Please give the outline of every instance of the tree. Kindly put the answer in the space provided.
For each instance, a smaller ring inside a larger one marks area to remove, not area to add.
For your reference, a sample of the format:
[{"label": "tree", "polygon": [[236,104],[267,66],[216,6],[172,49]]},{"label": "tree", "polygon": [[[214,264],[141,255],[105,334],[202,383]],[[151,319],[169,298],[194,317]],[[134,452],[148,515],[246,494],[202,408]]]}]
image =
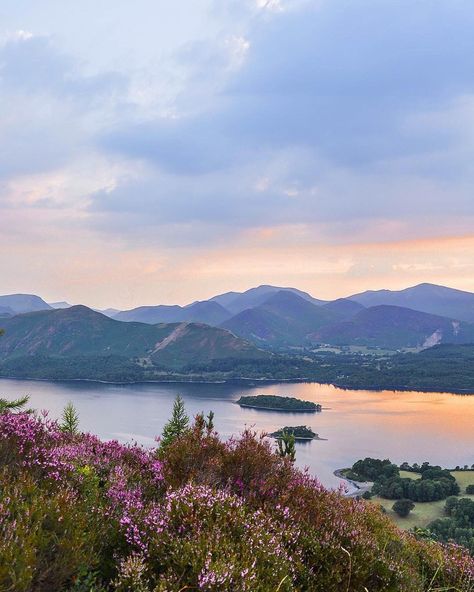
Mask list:
[{"label": "tree", "polygon": [[278,452],[281,457],[289,457],[291,461],[295,460],[296,451],[295,444],[295,437],[293,433],[290,433],[285,430],[283,430],[281,434],[277,441],[278,445]]},{"label": "tree", "polygon": [[63,432],[68,434],[72,436],[78,433],[79,421],[79,416],[76,409],[72,403],[73,402],[68,402],[63,410],[60,424],[60,428]]},{"label": "tree", "polygon": [[29,396],[27,395],[21,398],[11,401],[0,397],[0,414],[10,412],[19,411],[23,411],[24,406],[26,405],[29,400]]},{"label": "tree", "polygon": [[160,449],[162,450],[166,449],[169,445],[188,430],[189,422],[189,418],[185,411],[184,403],[181,397],[178,395],[175,399],[171,418],[164,426],[160,443]]},{"label": "tree", "polygon": [[412,500],[406,499],[398,499],[393,505],[391,509],[401,517],[406,517],[415,506]]}]

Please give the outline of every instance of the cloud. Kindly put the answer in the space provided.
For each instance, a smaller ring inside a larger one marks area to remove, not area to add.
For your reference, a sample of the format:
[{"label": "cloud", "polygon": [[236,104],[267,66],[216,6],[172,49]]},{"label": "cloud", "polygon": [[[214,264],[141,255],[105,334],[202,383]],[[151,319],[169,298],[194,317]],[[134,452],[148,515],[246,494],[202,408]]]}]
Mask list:
[{"label": "cloud", "polygon": [[[419,232],[442,232],[444,225],[452,228],[474,213],[472,197],[472,168],[474,83],[472,76],[474,49],[474,12],[470,3],[397,2],[342,2],[300,3],[296,9],[274,10],[265,18],[252,21],[247,25],[245,57],[229,75],[228,61],[216,46],[190,45],[181,52],[181,65],[192,65],[189,85],[178,98],[179,111],[172,117],[160,117],[137,122],[125,120],[114,126],[100,139],[100,149],[146,165],[143,177],[118,182],[111,194],[97,193],[93,198],[93,211],[121,212],[133,210],[153,225],[177,222],[213,225],[209,240],[217,227],[233,226],[235,230],[262,225],[291,223],[326,224],[325,236],[337,233],[337,224],[348,223],[369,234],[375,221],[395,220],[394,228],[411,236],[410,226],[418,226]],[[446,203],[457,208],[446,217]],[[261,179],[266,178],[263,192]]]},{"label": "cloud", "polygon": [[73,58],[62,53],[55,47],[50,38],[20,31],[13,35],[8,35],[0,48],[0,131],[2,139],[0,150],[0,178],[7,179],[24,174],[35,174],[69,165],[71,160],[92,149],[94,144],[93,138],[100,128],[100,113],[104,118],[104,113],[111,103],[115,104],[117,94],[125,89],[126,83],[123,77],[114,73],[87,77],[81,71],[80,64]]},{"label": "cloud", "polygon": [[[325,258],[332,248],[454,235],[471,232],[474,219],[472,151],[474,147],[474,40],[472,35],[474,11],[470,2],[388,0],[384,2],[327,0],[201,2],[193,6],[193,17],[182,22],[167,14],[167,29],[156,41],[147,22],[145,40],[136,11],[126,37],[114,31],[105,16],[112,3],[108,0],[97,9],[97,17],[83,37],[80,29],[89,10],[75,12],[80,26],[65,22],[65,11],[55,12],[56,32],[38,35],[29,15],[12,2],[10,10],[24,14],[0,41],[0,206],[10,235],[26,235],[26,227],[38,219],[37,244],[48,240],[59,226],[80,242],[115,243],[120,252],[166,251],[178,264],[196,252],[207,253],[203,260],[208,263],[213,251],[227,266],[236,244],[241,250],[239,273],[243,274],[249,252],[242,245],[265,246],[251,268],[255,279],[259,269],[275,271],[283,246],[295,254],[286,263],[285,272],[326,244]],[[389,276],[393,267],[408,276],[432,270],[432,257],[394,261],[365,256],[359,265],[344,252],[330,262],[349,277]],[[140,0],[144,14],[156,15],[151,2]],[[125,2],[120,4],[120,21],[130,9]],[[210,29],[191,28],[207,19]],[[48,20],[35,13],[44,30]],[[99,57],[93,58],[103,36]],[[305,266],[309,275],[315,266]]]}]

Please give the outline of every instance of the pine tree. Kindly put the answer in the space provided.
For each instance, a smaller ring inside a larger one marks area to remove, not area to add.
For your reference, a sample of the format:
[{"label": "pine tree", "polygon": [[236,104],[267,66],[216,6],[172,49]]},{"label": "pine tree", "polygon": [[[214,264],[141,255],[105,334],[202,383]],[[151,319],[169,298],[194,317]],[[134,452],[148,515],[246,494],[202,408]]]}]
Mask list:
[{"label": "pine tree", "polygon": [[72,436],[78,433],[79,421],[79,416],[72,402],[68,402],[64,408],[62,414],[60,425],[60,429],[64,432]]},{"label": "pine tree", "polygon": [[163,450],[168,447],[171,443],[188,430],[189,422],[189,418],[185,411],[184,403],[181,397],[178,395],[174,402],[171,419],[165,424],[160,443],[160,449]]},{"label": "pine tree", "polygon": [[29,396],[25,396],[18,399],[11,401],[0,397],[0,414],[3,413],[17,411],[23,411],[24,407],[29,400]]}]

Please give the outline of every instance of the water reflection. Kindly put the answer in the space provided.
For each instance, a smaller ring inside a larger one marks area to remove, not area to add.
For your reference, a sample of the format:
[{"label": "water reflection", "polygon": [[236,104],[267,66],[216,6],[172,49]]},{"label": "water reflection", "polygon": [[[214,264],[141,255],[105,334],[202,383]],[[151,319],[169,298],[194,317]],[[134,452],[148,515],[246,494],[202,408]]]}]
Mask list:
[{"label": "water reflection", "polygon": [[[351,464],[356,460],[365,456],[388,457],[397,462],[420,462],[425,460],[445,466],[472,464],[474,460],[474,396],[458,396],[450,394],[383,391],[346,391],[329,385],[309,384],[281,384],[244,386],[237,384],[160,384],[114,385],[83,382],[58,382],[9,380],[0,380],[0,395],[13,398],[25,393],[31,395],[31,405],[39,409],[49,409],[53,417],[58,417],[67,401],[72,401],[79,411],[82,429],[94,432],[104,439],[135,440],[146,445],[153,445],[155,436],[160,433],[171,412],[173,401],[177,394],[181,395],[190,414],[214,410],[216,427],[224,438],[240,433],[245,426],[269,433],[285,426],[306,424],[323,439],[297,444],[297,463],[306,466],[328,486],[337,486],[339,481],[333,474],[334,470]],[[323,412],[312,414],[284,413],[241,408],[233,402],[243,394],[256,394],[260,393],[293,396],[323,404]]]}]

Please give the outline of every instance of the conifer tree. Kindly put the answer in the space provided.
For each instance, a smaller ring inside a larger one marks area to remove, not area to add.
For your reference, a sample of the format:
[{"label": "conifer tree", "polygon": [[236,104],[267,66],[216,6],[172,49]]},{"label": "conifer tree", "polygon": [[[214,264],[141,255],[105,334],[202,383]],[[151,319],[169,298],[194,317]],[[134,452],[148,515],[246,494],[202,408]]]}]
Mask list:
[{"label": "conifer tree", "polygon": [[160,449],[163,450],[169,446],[174,440],[183,434],[188,430],[189,422],[189,418],[185,411],[184,403],[181,397],[178,395],[174,402],[171,419],[165,424],[160,443]]},{"label": "conifer tree", "polygon": [[60,424],[60,429],[64,432],[72,436],[78,433],[79,421],[79,416],[72,402],[68,402],[63,411]]},{"label": "conifer tree", "polygon": [[0,397],[0,414],[2,413],[18,411],[23,411],[24,407],[29,400],[29,396],[25,396],[18,399],[11,401]]}]

